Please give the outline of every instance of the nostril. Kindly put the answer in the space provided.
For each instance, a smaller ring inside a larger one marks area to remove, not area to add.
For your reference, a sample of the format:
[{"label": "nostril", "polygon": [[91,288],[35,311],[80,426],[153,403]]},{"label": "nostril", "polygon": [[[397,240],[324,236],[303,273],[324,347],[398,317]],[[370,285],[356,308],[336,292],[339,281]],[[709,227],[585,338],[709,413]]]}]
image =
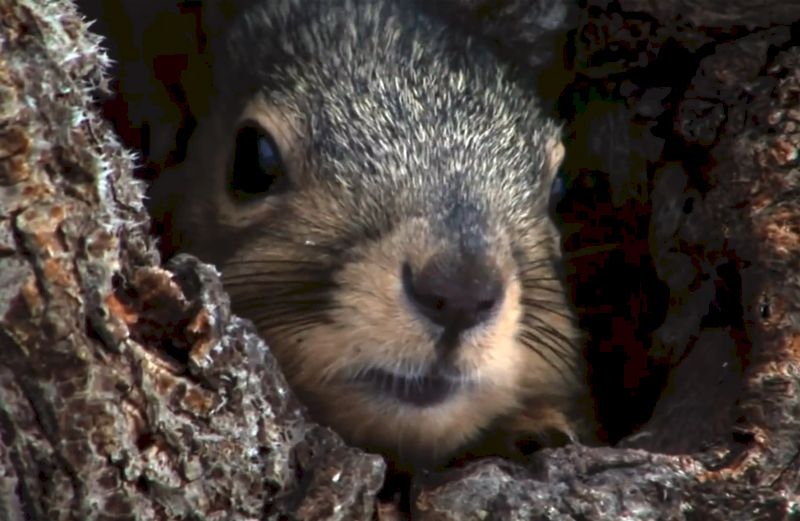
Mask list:
[{"label": "nostril", "polygon": [[495,305],[496,300],[492,299],[493,300],[485,300],[478,302],[477,309],[477,311],[482,312],[490,311]]},{"label": "nostril", "polygon": [[411,304],[418,313],[433,323],[457,332],[468,329],[488,319],[502,297],[503,285],[496,271],[485,264],[474,259],[461,258],[454,261],[450,258],[433,258],[415,273],[408,263],[402,265],[402,282],[404,290]]}]

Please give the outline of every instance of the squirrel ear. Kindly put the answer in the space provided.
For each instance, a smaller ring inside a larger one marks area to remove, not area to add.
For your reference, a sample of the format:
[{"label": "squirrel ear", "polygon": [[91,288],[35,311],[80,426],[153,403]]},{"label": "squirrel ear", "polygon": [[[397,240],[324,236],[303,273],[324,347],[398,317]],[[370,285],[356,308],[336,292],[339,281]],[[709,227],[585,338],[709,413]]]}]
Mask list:
[{"label": "squirrel ear", "polygon": [[553,179],[558,175],[558,171],[562,164],[565,156],[565,148],[562,142],[556,138],[552,138],[547,143],[547,164],[546,164],[548,179]]},{"label": "squirrel ear", "polygon": [[573,2],[568,0],[443,0],[438,6],[441,14],[456,24],[464,26],[469,30],[485,37],[492,41],[511,58],[523,64],[538,69],[550,64],[559,48],[559,41],[576,22],[578,12]]}]

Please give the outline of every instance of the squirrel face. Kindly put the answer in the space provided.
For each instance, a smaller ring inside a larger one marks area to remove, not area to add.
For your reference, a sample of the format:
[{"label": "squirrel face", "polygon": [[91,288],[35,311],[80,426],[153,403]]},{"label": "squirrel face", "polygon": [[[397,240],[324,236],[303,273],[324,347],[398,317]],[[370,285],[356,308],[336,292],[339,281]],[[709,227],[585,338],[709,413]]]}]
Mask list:
[{"label": "squirrel face", "polygon": [[274,353],[290,383],[316,420],[333,428],[349,442],[410,462],[438,462],[495,428],[532,437],[554,429],[580,438],[587,390],[578,336],[557,270],[559,241],[548,211],[550,186],[563,154],[556,124],[541,116],[533,93],[490,50],[421,11],[390,0],[302,3],[297,0],[255,2],[229,22],[214,55],[216,96],[199,119],[184,162],[175,172],[166,172],[158,193],[172,196],[173,235],[180,248],[218,265],[236,313],[252,320]]}]

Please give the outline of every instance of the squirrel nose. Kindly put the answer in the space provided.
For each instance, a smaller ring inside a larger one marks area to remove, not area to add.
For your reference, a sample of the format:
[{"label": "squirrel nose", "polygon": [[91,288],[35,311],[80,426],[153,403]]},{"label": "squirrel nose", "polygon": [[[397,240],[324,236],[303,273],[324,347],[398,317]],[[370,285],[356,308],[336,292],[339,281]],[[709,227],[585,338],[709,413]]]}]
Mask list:
[{"label": "squirrel nose", "polygon": [[453,333],[460,333],[480,324],[492,316],[502,299],[504,292],[504,286],[497,269],[479,257],[471,256],[456,257],[448,255],[435,257],[429,260],[417,274],[412,273],[412,269],[408,264],[404,264],[402,273],[404,290],[419,313],[435,324],[443,327]]}]

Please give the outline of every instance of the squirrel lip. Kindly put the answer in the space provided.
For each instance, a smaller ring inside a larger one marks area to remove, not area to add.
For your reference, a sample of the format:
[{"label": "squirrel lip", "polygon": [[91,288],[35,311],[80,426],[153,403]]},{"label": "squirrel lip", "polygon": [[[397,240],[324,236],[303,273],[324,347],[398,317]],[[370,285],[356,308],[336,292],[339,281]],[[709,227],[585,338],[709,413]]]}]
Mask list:
[{"label": "squirrel lip", "polygon": [[439,405],[466,388],[472,386],[473,382],[457,372],[451,371],[432,370],[421,374],[400,374],[377,368],[372,368],[355,376],[349,381],[372,393],[376,392],[383,396],[392,398],[404,403],[418,407],[429,407]]}]

